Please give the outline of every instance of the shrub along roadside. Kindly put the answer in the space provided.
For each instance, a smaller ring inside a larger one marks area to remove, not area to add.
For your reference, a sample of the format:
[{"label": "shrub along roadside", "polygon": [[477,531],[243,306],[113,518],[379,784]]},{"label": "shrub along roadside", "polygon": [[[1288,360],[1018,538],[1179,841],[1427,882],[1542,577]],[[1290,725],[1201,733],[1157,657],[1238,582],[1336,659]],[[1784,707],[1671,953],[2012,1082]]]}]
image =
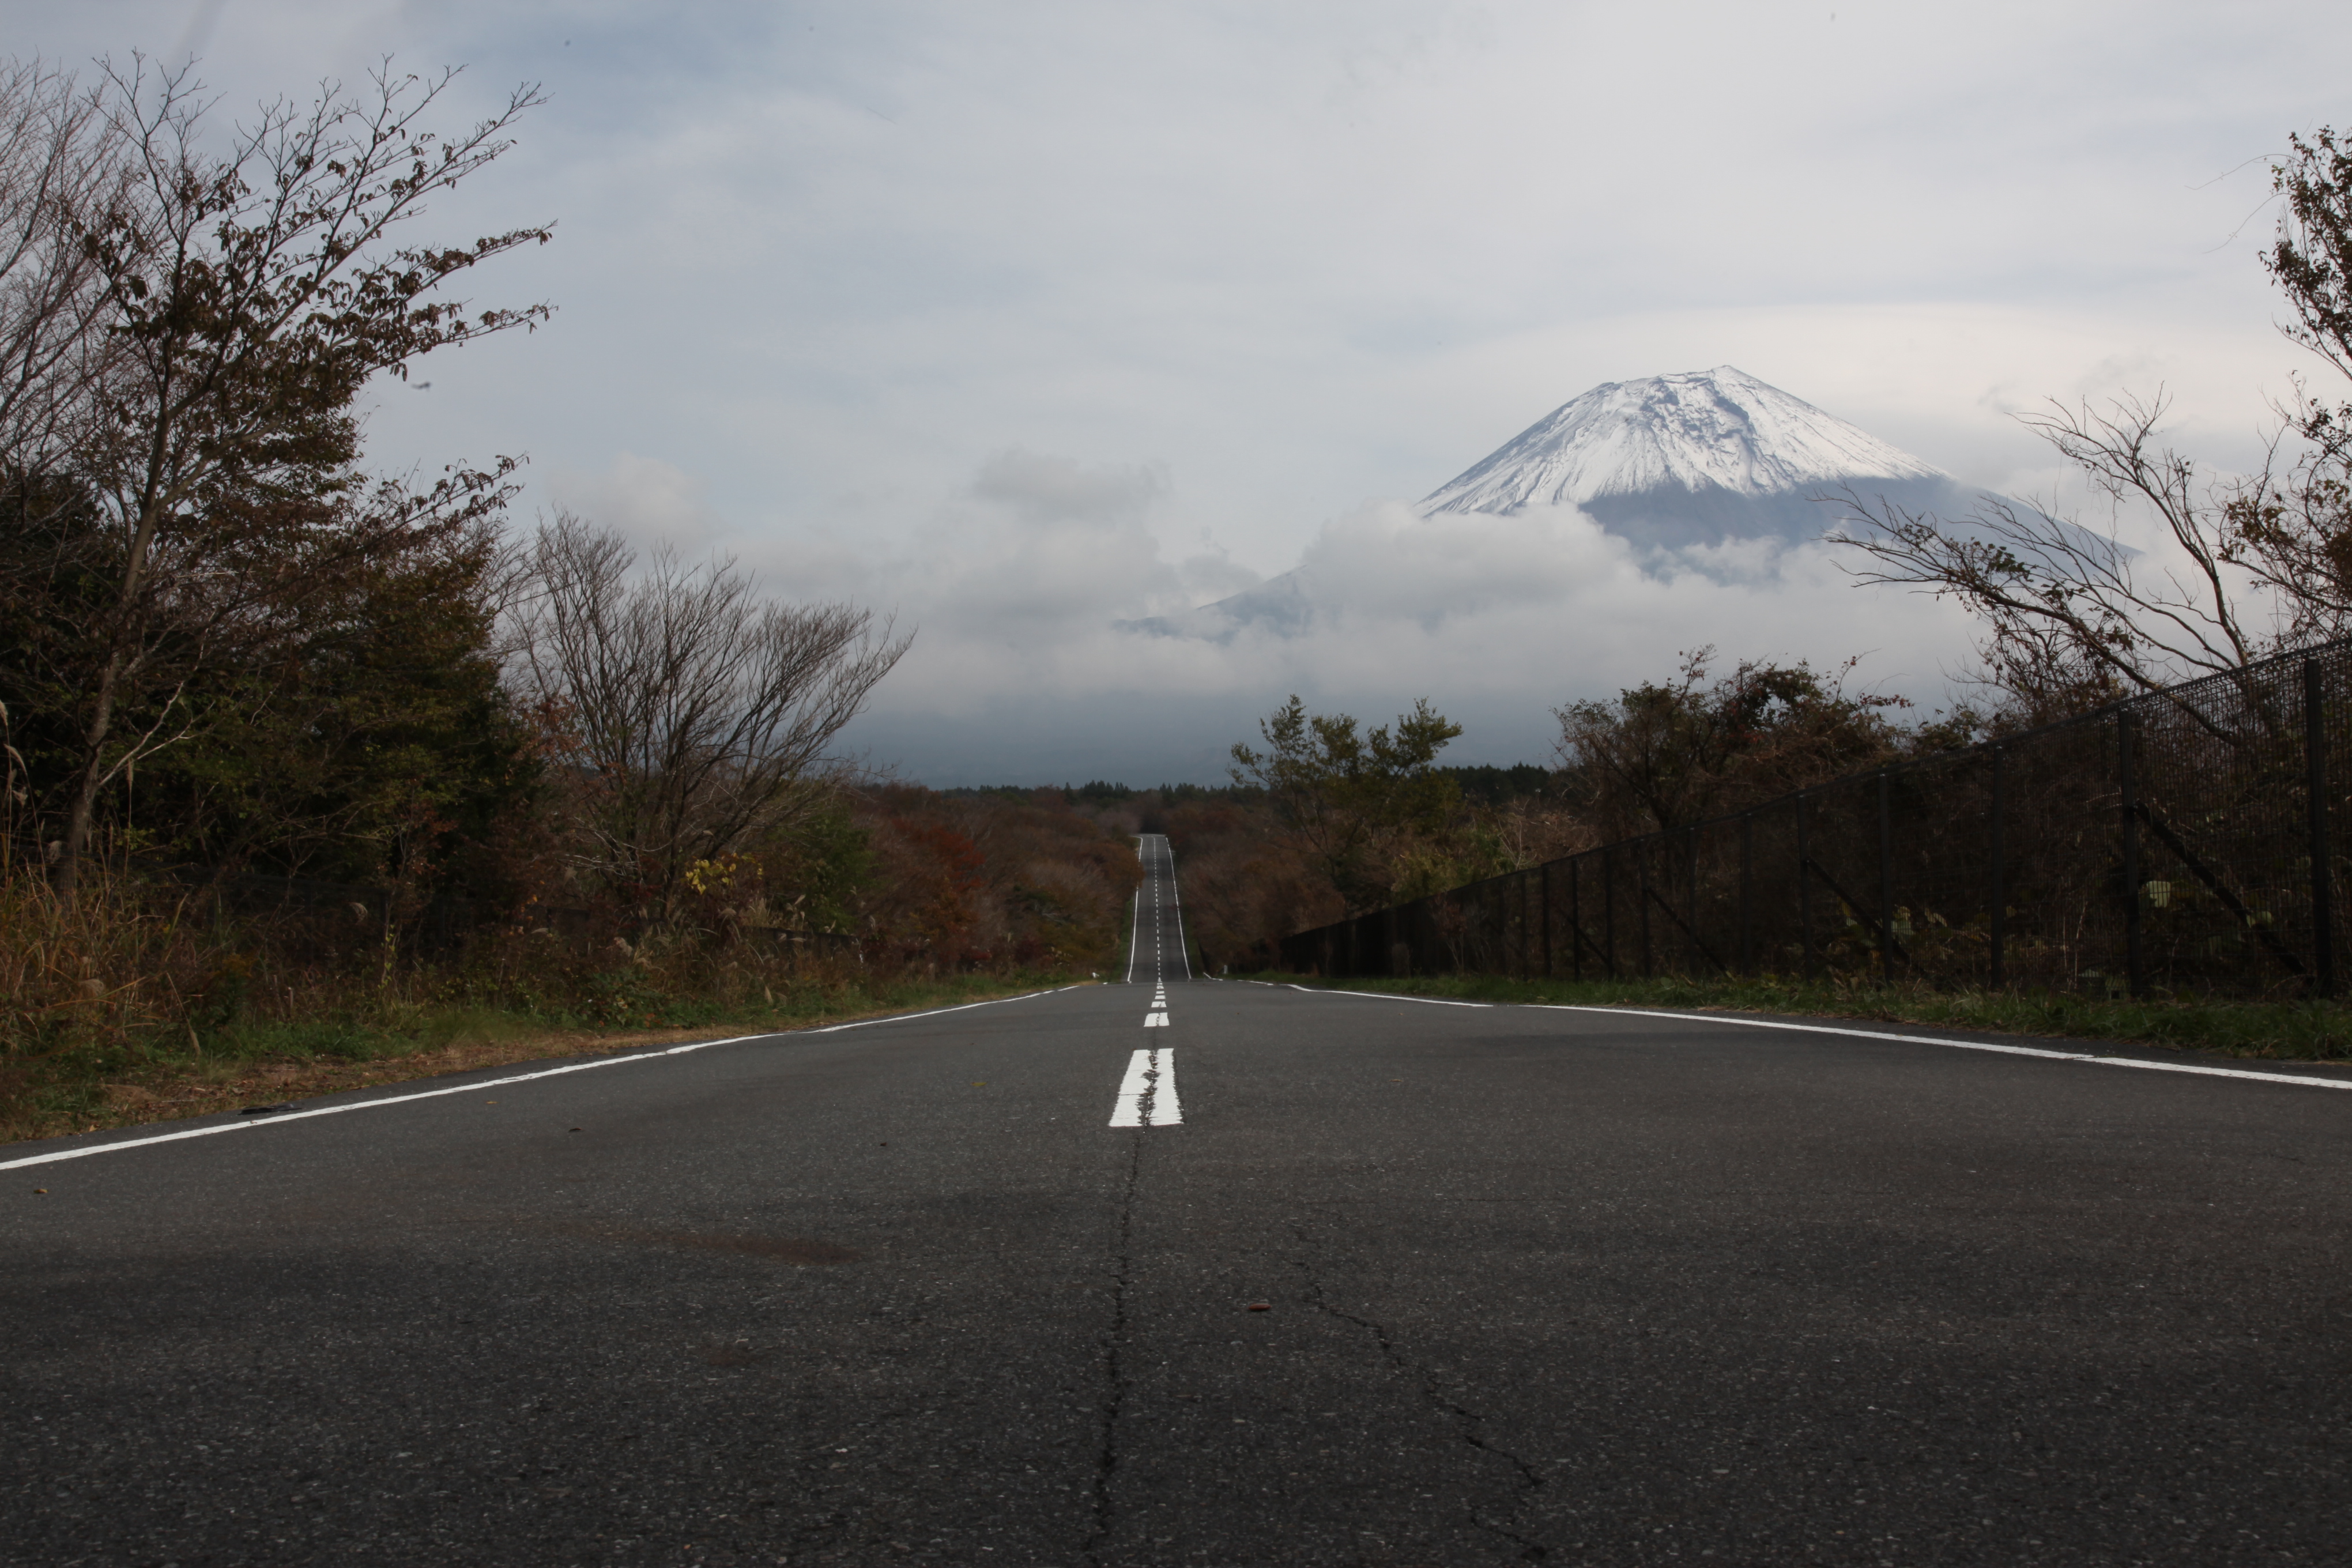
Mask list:
[{"label": "shrub along roadside", "polygon": [[660,1028],[620,1029],[530,1011],[457,1005],[309,1021],[271,1020],[228,1026],[197,1039],[164,1030],[0,1058],[0,1142],[194,1117],[511,1063],[608,1053],[730,1031],[795,1029],[925,1007],[988,1000],[1072,983],[1069,974],[1016,972],[902,978],[848,974],[793,986],[789,993],[735,1001],[664,1000],[653,1015]]},{"label": "shrub along roadside", "polygon": [[2352,1007],[2339,1003],[2292,1002],[2102,1001],[2054,993],[1947,992],[1922,987],[1854,987],[1771,979],[1568,981],[1527,982],[1486,975],[1325,979],[1270,972],[1239,978],[1339,989],[1514,1004],[1553,1004],[1820,1016],[1848,1020],[1931,1025],[1979,1031],[2094,1039],[2257,1058],[2336,1060],[2352,1058]]}]

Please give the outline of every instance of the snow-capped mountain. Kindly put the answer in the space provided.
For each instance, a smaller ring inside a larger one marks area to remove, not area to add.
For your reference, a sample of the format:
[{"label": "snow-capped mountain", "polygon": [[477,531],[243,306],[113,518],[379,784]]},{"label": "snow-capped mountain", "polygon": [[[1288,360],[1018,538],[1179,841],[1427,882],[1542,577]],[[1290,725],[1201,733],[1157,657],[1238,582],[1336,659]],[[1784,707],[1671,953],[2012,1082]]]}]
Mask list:
[{"label": "snow-capped mountain", "polygon": [[[1801,399],[1728,365],[1597,386],[1559,407],[1418,503],[1417,513],[1432,524],[1485,516],[1508,518],[1547,508],[1574,509],[1634,546],[1640,559],[1673,564],[1679,552],[1746,541],[1771,541],[1785,545],[1819,538],[1849,516],[1844,492],[1956,520],[1977,509],[1981,499],[1938,468]],[[1185,614],[1123,624],[1160,635],[1228,640],[1244,627],[1297,637],[1340,605],[1340,591],[1309,565]]]},{"label": "snow-capped mountain", "polygon": [[1744,537],[1812,538],[1836,519],[1816,497],[1851,487],[1866,494],[1900,490],[1895,498],[1916,504],[1954,487],[1949,476],[1855,426],[1729,365],[1601,385],[1566,404],[1423,500],[1423,513],[1511,513],[1528,506],[1573,506],[1640,544],[1672,546]]}]

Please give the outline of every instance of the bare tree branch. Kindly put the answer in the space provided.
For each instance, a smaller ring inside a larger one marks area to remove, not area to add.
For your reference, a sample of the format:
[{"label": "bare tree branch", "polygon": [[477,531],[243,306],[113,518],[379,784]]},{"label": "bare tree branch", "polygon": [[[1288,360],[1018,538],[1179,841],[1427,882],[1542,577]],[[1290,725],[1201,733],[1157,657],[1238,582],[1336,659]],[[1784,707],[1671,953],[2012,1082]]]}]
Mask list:
[{"label": "bare tree branch", "polygon": [[541,530],[532,556],[540,592],[520,609],[519,678],[540,710],[565,716],[584,799],[583,868],[664,909],[675,901],[689,868],[790,827],[819,804],[827,748],[912,643],[849,604],[790,606],[762,601],[755,580],[726,557],[689,569],[667,549],[656,552],[643,576],[633,575],[637,557],[622,541],[565,512]]},{"label": "bare tree branch", "polygon": [[2277,648],[2284,626],[2257,631],[2247,625],[2249,592],[2262,587],[2262,574],[2244,561],[2226,515],[2234,486],[2202,486],[2193,462],[2158,442],[2168,402],[2160,393],[2152,399],[2120,398],[2105,412],[2058,404],[2021,421],[2074,464],[2116,506],[2139,504],[2159,519],[2185,565],[2147,565],[2107,533],[1990,494],[1969,517],[1950,521],[1847,489],[1841,496],[1861,530],[1829,536],[1865,558],[1848,571],[1864,584],[1909,586],[1956,598],[1988,625],[1982,654],[1993,671],[2071,670],[2084,690],[2154,690],[2195,675],[2235,670]]},{"label": "bare tree branch", "polygon": [[129,174],[124,139],[105,114],[98,96],[80,92],[70,77],[34,61],[0,65],[0,477],[52,472],[87,436],[95,401],[121,349],[103,330],[107,304],[103,276],[79,238],[85,226],[120,201]]}]

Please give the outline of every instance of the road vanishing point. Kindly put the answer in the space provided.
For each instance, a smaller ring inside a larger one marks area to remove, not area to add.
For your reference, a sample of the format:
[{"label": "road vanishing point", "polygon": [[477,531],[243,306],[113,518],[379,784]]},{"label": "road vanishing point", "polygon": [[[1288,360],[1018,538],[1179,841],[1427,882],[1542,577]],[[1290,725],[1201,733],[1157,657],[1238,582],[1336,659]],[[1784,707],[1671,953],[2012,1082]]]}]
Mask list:
[{"label": "road vanishing point", "polygon": [[0,1389],[0,1560],[11,1564],[653,1564],[2323,1563],[2352,1560],[2351,1074],[1937,1031],[1635,1012],[1467,1005],[1200,979],[1190,969],[1167,842],[1146,837],[1129,968],[1099,984],[948,1011],[505,1070],[323,1100],[276,1117],[182,1123],[0,1149],[5,1379]]}]

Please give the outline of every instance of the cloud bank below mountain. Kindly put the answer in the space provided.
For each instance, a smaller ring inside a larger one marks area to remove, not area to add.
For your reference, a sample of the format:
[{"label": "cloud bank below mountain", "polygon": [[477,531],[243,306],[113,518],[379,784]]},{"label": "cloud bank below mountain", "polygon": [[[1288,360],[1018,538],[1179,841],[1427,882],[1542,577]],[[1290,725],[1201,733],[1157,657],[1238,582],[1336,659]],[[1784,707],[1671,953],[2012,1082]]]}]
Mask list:
[{"label": "cloud bank below mountain", "polygon": [[[1324,521],[1290,571],[1263,581],[1202,534],[1189,552],[1171,549],[1163,531],[1174,485],[1161,466],[1094,466],[1021,448],[997,452],[904,543],[807,536],[757,565],[798,596],[845,598],[882,609],[919,633],[913,650],[848,737],[874,760],[930,783],[1217,780],[1231,745],[1290,693],[1380,722],[1423,696],[1466,727],[1457,756],[1502,763],[1548,757],[1559,705],[1672,674],[1689,651],[1835,667],[1860,657],[1862,682],[1932,703],[1969,647],[1969,626],[1952,606],[1857,585],[1820,536],[1843,516],[1821,495],[1888,493],[1956,516],[1974,501],[1948,474],[1730,365],[1599,386],[1561,406],[1419,503],[1374,500]],[[625,455],[600,479],[576,486],[593,510],[648,543],[707,539],[709,524],[698,491],[659,465]]]},{"label": "cloud bank below mountain", "polygon": [[1468,728],[1452,754],[1476,763],[1538,760],[1549,753],[1558,704],[1670,674],[1683,651],[1714,644],[1725,658],[1808,658],[1820,667],[1861,655],[1860,680],[1932,702],[1969,648],[1969,624],[1956,609],[1916,596],[1856,587],[1827,545],[1757,539],[1644,552],[1575,507],[1534,507],[1511,514],[1424,514],[1401,499],[1370,503],[1323,524],[1293,577],[1308,586],[1312,610],[1302,625],[1240,625],[1221,639],[1166,635],[1148,623],[1185,614],[1239,572],[1213,552],[1170,561],[1143,525],[1137,495],[1105,483],[1087,503],[1044,507],[1026,492],[1010,497],[987,476],[1006,471],[1000,458],[909,554],[835,586],[896,611],[919,630],[915,648],[847,738],[878,762],[932,784],[1062,781],[1216,782],[1232,742],[1255,738],[1255,721],[1295,690],[1312,705],[1383,721],[1421,695]]}]

